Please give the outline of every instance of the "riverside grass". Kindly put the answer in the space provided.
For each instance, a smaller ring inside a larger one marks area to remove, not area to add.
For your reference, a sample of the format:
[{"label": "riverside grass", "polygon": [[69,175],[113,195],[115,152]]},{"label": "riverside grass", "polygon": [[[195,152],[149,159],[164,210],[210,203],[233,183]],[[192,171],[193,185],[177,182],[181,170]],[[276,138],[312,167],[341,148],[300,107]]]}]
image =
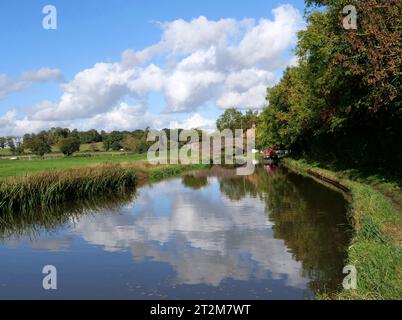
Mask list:
[{"label": "riverside grass", "polygon": [[29,211],[38,208],[43,209],[63,204],[70,201],[84,200],[84,199],[96,196],[101,196],[110,193],[121,193],[129,188],[135,188],[139,179],[145,180],[156,181],[173,176],[178,175],[186,171],[204,169],[209,167],[209,165],[194,164],[190,165],[179,164],[171,165],[150,165],[145,162],[138,161],[137,163],[128,162],[124,162],[116,164],[109,163],[87,167],[37,173],[24,176],[10,177],[0,181],[0,213],[6,212],[9,214],[14,212]]},{"label": "riverside grass", "polygon": [[320,295],[318,299],[402,299],[402,250],[401,246],[402,214],[395,208],[387,197],[367,184],[342,178],[335,172],[323,169],[306,161],[286,158],[282,160],[284,165],[294,171],[306,175],[309,169],[336,180],[349,187],[351,191],[350,210],[350,220],[355,231],[348,252],[348,257],[344,265],[355,265],[357,272],[357,289],[343,290],[333,295]]},{"label": "riverside grass", "polygon": [[45,172],[28,176],[2,180],[0,183],[0,211],[25,211],[37,208],[42,208],[61,204],[69,200],[84,199],[84,198],[112,191],[118,191],[135,186],[136,178],[135,170],[128,170],[119,165],[106,164],[94,167],[88,167],[59,171]]}]

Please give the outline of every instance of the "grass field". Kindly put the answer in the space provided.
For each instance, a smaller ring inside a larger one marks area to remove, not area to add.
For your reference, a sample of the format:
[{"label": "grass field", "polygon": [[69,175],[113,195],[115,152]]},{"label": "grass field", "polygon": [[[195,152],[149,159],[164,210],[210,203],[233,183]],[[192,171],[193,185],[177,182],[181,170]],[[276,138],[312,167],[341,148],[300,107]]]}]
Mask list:
[{"label": "grass field", "polygon": [[33,160],[0,160],[0,178],[28,175],[34,173],[82,167],[107,163],[129,163],[144,160],[146,159],[146,154],[132,155],[122,155],[118,154],[114,155],[103,155],[99,152],[99,156],[83,157],[75,156],[77,157],[66,157],[55,159]]}]

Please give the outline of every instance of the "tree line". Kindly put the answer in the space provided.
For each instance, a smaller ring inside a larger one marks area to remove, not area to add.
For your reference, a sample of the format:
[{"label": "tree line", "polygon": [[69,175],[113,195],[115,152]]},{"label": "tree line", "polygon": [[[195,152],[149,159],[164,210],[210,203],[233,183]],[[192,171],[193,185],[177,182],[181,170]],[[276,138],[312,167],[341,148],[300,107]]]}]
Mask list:
[{"label": "tree line", "polygon": [[21,136],[14,136],[0,137],[0,148],[4,149],[6,148],[10,150],[13,155],[21,155],[25,153],[29,150],[32,153],[42,157],[46,154],[52,152],[52,146],[57,147],[64,155],[69,156],[80,150],[81,144],[89,144],[89,150],[95,152],[99,152],[99,143],[102,143],[104,151],[118,151],[123,149],[130,152],[139,153],[146,152],[149,144],[146,140],[147,134],[149,129],[142,130],[138,129],[133,131],[117,131],[107,132],[103,130],[99,132],[93,129],[87,131],[71,130],[67,128],[62,128],[58,127],[42,131],[38,133],[28,133]]},{"label": "tree line", "polygon": [[[266,91],[269,104],[259,117],[258,138],[262,146],[274,146],[291,149],[293,154],[326,162],[356,166],[396,169],[400,172],[399,165],[402,161],[402,149],[399,144],[402,139],[402,80],[402,2],[398,0],[324,0],[306,0],[307,28],[299,32],[296,52],[298,64],[287,69],[279,83]],[[357,30],[344,30],[342,22],[344,18],[343,8],[350,4],[355,5],[357,12]]]},{"label": "tree line", "polygon": [[[100,142],[104,151],[125,151],[139,154],[148,152],[149,147],[156,141],[147,141],[148,134],[151,129],[147,128],[144,130],[138,129],[131,131],[115,131],[109,132],[92,129],[87,131],[71,130],[67,128],[62,128],[58,127],[42,131],[38,133],[29,133],[25,134],[21,137],[17,136],[0,137],[0,148],[10,150],[13,155],[22,155],[29,152],[42,157],[47,154],[52,152],[52,147],[57,147],[63,155],[70,156],[80,150],[81,144],[88,144],[90,152],[100,152]],[[168,142],[170,139],[170,129],[165,128],[161,130],[165,132]],[[196,128],[201,142],[203,131]],[[177,129],[179,134],[185,129]],[[180,142],[179,145],[183,145],[187,142]]]}]

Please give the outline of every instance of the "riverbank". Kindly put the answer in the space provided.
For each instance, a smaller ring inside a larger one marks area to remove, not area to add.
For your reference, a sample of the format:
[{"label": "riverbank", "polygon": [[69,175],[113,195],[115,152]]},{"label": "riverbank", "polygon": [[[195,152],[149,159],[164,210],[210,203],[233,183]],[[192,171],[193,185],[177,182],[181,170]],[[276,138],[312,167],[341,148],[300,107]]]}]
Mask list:
[{"label": "riverbank", "polygon": [[[319,298],[340,299],[402,299],[402,234],[402,213],[396,201],[399,196],[395,189],[388,187],[393,184],[384,181],[379,185],[374,185],[367,181],[355,181],[346,177],[344,173],[336,172],[321,168],[317,164],[301,160],[283,159],[283,165],[301,174],[310,176],[315,173],[315,179],[328,185],[327,181],[321,180],[319,176],[325,177],[349,189],[350,206],[349,219],[354,231],[351,243],[348,249],[348,257],[344,264],[356,266],[357,274],[357,289],[344,290],[332,296],[324,295]],[[332,183],[330,187],[337,188]]]},{"label": "riverbank", "polygon": [[20,176],[10,177],[0,180],[0,212],[11,212],[28,211],[38,208],[44,208],[62,204],[71,201],[80,200],[100,195],[118,193],[127,188],[135,188],[138,184],[142,184],[148,181],[155,181],[177,175],[183,172],[191,170],[202,169],[206,167],[205,165],[151,165],[145,162],[139,161],[136,163],[107,163],[62,170],[55,170]]}]

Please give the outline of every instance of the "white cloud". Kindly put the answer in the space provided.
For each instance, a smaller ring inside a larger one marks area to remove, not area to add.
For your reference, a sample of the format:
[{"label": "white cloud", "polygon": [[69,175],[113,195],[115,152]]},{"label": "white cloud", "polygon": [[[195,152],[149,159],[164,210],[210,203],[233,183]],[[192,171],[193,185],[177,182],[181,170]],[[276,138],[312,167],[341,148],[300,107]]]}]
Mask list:
[{"label": "white cloud", "polygon": [[98,114],[85,122],[82,126],[86,129],[97,128],[101,128],[108,131],[119,130],[131,130],[134,128],[144,128],[149,125],[154,124],[152,115],[146,112],[146,108],[142,105],[137,105],[131,106],[126,103],[122,103],[111,110],[104,113]]},{"label": "white cloud", "polygon": [[108,131],[119,130],[131,130],[134,128],[144,128],[149,127],[157,129],[170,128],[176,128],[189,129],[198,128],[208,130],[215,130],[215,120],[206,118],[197,113],[191,115],[187,118],[181,121],[176,120],[174,116],[170,114],[158,114],[147,111],[145,106],[141,105],[137,105],[131,106],[125,103],[121,103],[120,105],[105,113],[99,114],[83,123],[82,126],[84,129],[101,128]]},{"label": "white cloud", "polygon": [[4,74],[0,74],[0,100],[4,100],[7,96],[13,93],[29,88],[32,83],[39,82],[44,82],[52,80],[62,81],[63,77],[61,71],[58,69],[44,68],[23,72],[18,79],[12,79]]},{"label": "white cloud", "polygon": [[255,66],[257,65],[274,68],[278,66],[276,63],[282,60],[282,54],[295,40],[297,31],[302,28],[303,22],[299,12],[295,8],[290,5],[283,5],[273,10],[274,20],[262,19],[250,31],[245,34],[238,47],[232,48],[234,56],[236,55],[238,62],[245,66]]},{"label": "white cloud", "polygon": [[[173,180],[148,187],[143,187],[135,202],[135,209],[128,207],[119,214],[100,214],[81,218],[74,226],[74,231],[91,244],[103,247],[105,251],[118,251],[130,249],[135,260],[140,261],[150,257],[155,261],[169,263],[176,273],[175,282],[179,284],[207,284],[216,286],[229,277],[238,280],[265,279],[268,270],[272,279],[283,279],[288,286],[304,288],[309,280],[302,275],[302,264],[293,258],[283,240],[272,238],[272,223],[267,218],[264,203],[248,196],[241,200],[237,206],[233,206],[230,199],[221,196],[215,197],[217,191],[213,188],[205,189],[194,197],[190,191],[182,192],[183,188],[181,180]],[[160,216],[155,210],[154,202],[155,194],[170,199],[169,215]],[[165,244],[170,244],[171,251],[163,250]],[[219,182],[213,178],[212,183],[219,186]],[[243,215],[246,210],[250,215]]]},{"label": "white cloud", "polygon": [[253,68],[251,69],[245,69],[235,73],[229,74],[225,82],[224,89],[222,94],[217,101],[217,105],[222,108],[229,108],[233,107],[244,108],[260,108],[266,105],[265,95],[266,97],[266,88],[274,84],[275,82],[275,75],[271,72]]},{"label": "white cloud", "polygon": [[53,127],[59,126],[72,128],[71,122],[66,121],[52,122],[40,120],[35,120],[29,119],[27,115],[19,119],[17,111],[13,109],[8,111],[2,116],[0,118],[0,135],[3,136],[11,135],[14,136],[23,136],[25,133],[36,132]]},{"label": "white cloud", "polygon": [[41,69],[23,72],[20,78],[24,81],[28,81],[41,82],[52,80],[57,80],[61,81],[63,80],[63,76],[60,70],[59,69],[45,68],[39,68]]},{"label": "white cloud", "polygon": [[216,129],[215,120],[209,119],[208,119],[204,117],[198,113],[195,113],[190,117],[182,121],[171,121],[169,127],[173,129],[179,129],[177,128],[186,129],[203,129],[208,131],[212,131]]},{"label": "white cloud", "polygon": [[12,79],[3,74],[0,74],[0,100],[1,100],[5,99],[8,95],[14,92],[20,91],[26,88],[26,83],[19,81],[15,81]]},{"label": "white cloud", "polygon": [[190,111],[201,105],[214,97],[219,89],[215,86],[222,83],[225,77],[224,74],[214,71],[207,70],[199,71],[185,71],[177,70],[166,79],[165,93],[169,111],[174,112]]},{"label": "white cloud", "polygon": [[209,21],[206,17],[202,16],[189,22],[187,22],[181,19],[175,21],[162,24],[164,31],[161,45],[176,54],[191,53],[200,50],[204,50],[209,48],[212,46],[222,47],[226,46],[229,37],[235,35],[238,31],[238,22],[233,19],[222,19],[218,21]]},{"label": "white cloud", "polygon": [[[275,74],[287,65],[294,63],[294,58],[288,56],[288,51],[295,43],[297,31],[303,27],[302,15],[292,5],[282,5],[273,10],[273,19],[247,20],[224,19],[213,21],[203,16],[189,21],[182,20],[160,23],[162,33],[160,41],[139,51],[127,50],[123,52],[121,61],[112,63],[97,63],[92,67],[78,72],[70,82],[62,84],[63,93],[59,101],[53,102],[46,101],[38,104],[28,116],[28,120],[39,122],[50,121],[57,122],[70,121],[72,125],[103,124],[107,128],[126,128],[129,124],[128,118],[132,117],[129,113],[124,118],[121,103],[128,102],[143,105],[143,119],[136,123],[131,124],[133,129],[139,123],[155,123],[154,115],[146,110],[149,94],[156,92],[165,98],[165,111],[170,112],[202,113],[202,107],[209,101],[223,109],[231,107],[246,108],[250,107],[259,108],[265,105],[266,88],[276,82]],[[55,69],[44,68],[21,75],[27,81],[43,81],[61,77],[61,73]],[[5,76],[0,76],[0,100],[8,94],[22,89]],[[165,123],[172,117],[165,115],[160,117],[159,123]]]},{"label": "white cloud", "polygon": [[78,73],[72,81],[62,86],[64,92],[58,104],[52,105],[48,104],[39,110],[34,114],[33,119],[40,120],[68,120],[92,117],[99,113],[106,111],[118,103],[117,102],[129,92],[128,85],[129,81],[136,71],[135,69],[123,69],[119,63],[98,63],[92,68],[86,69]]}]

